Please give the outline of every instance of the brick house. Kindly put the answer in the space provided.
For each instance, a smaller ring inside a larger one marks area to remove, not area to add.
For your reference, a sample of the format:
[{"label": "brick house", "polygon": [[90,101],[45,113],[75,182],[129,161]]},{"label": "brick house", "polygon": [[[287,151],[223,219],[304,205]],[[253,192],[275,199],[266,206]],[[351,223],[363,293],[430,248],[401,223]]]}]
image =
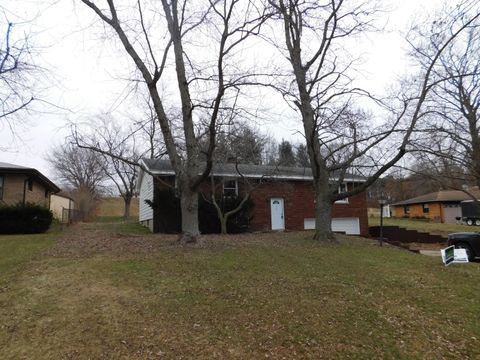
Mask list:
[{"label": "brick house", "polygon": [[[462,217],[461,210],[461,201],[471,199],[471,197],[464,192],[456,190],[444,190],[435,192],[398,202],[391,205],[394,218],[426,218],[435,221],[445,223],[456,223],[458,218]],[[475,196],[480,197],[478,190],[472,191]]]},{"label": "brick house", "polygon": [[55,184],[37,170],[33,168],[29,168],[7,163],[0,162],[0,204],[11,205],[19,203],[34,203],[49,208],[50,204],[50,195],[61,191]]},{"label": "brick house", "polygon": [[[255,205],[253,209],[253,217],[249,225],[249,231],[288,230],[305,230],[314,228],[314,192],[310,168],[302,168],[256,165],[238,165],[238,171],[234,164],[215,164],[212,170],[213,179],[222,179],[223,192],[233,192],[238,195],[243,193],[245,186],[244,181],[248,181],[249,188],[253,188],[250,196]],[[144,159],[142,164],[148,172],[140,171],[137,189],[140,195],[139,216],[139,221],[155,232],[155,212],[145,201],[153,201],[156,192],[167,182],[173,185],[175,181],[174,172],[169,161]],[[368,232],[367,199],[363,192],[344,200],[338,201],[333,205],[332,216],[332,230],[349,234],[367,236]],[[339,191],[344,191],[364,182],[364,178],[352,175],[347,175]],[[209,182],[200,188],[202,192],[211,190]]]}]

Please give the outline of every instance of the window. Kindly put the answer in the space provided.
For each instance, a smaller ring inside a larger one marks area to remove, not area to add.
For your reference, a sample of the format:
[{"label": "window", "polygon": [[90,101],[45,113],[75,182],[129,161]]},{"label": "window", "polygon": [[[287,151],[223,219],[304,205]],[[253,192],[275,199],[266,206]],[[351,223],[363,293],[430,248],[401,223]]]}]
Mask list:
[{"label": "window", "polygon": [[33,191],[33,180],[31,179],[27,179],[27,186],[29,191]]},{"label": "window", "polygon": [[3,198],[4,186],[4,176],[2,175],[0,175],[0,200],[4,199]]},{"label": "window", "polygon": [[422,204],[423,213],[426,214],[430,213],[429,212],[429,205],[427,204]]},{"label": "window", "polygon": [[[338,188],[337,192],[339,193],[343,193],[347,192],[347,185],[346,183],[342,183]],[[343,204],[348,204],[348,198],[344,198],[344,199],[338,200],[334,203]]]},{"label": "window", "polygon": [[410,213],[410,207],[407,205],[408,206],[404,206],[404,214],[407,215]]},{"label": "window", "polygon": [[223,192],[224,196],[231,197],[238,195],[238,182],[235,180],[228,180],[223,183]]}]

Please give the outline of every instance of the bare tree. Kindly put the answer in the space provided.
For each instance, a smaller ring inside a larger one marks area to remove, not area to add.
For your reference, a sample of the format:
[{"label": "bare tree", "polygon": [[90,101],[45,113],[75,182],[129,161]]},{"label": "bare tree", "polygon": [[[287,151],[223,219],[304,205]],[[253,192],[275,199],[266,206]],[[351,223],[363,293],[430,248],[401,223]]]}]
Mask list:
[{"label": "bare tree", "polygon": [[[136,137],[145,144],[147,148],[143,151],[145,156],[148,158],[153,159],[161,158],[167,154],[163,140],[162,134],[155,110],[149,96],[142,96],[141,106],[142,112],[142,118],[139,120],[133,120],[133,126],[134,130],[132,132],[136,132]],[[136,113],[129,116],[132,119],[136,119],[139,115]]]},{"label": "bare tree", "polygon": [[21,112],[27,110],[30,105],[34,100],[33,91],[31,87],[31,76],[37,69],[30,57],[29,38],[25,34],[19,38],[14,37],[15,24],[8,22],[3,22],[6,16],[2,16],[0,22],[0,31],[4,33],[0,41],[0,126],[5,126],[9,128],[12,134],[15,134],[13,118],[17,115],[17,120]]},{"label": "bare tree", "polygon": [[[443,173],[443,177],[433,176],[450,188],[452,181],[459,188],[458,183],[469,184],[480,186],[480,116],[479,112],[480,96],[480,21],[468,23],[465,30],[455,43],[449,45],[439,59],[440,66],[436,70],[435,77],[442,79],[433,90],[433,95],[430,101],[432,111],[419,128],[414,142],[416,155],[426,161],[430,162],[430,167]],[[428,33],[419,32],[418,36],[423,40],[423,48],[414,54],[415,57],[424,60],[426,54],[438,48],[443,37],[450,36],[455,30],[451,23],[437,22],[433,25],[432,31],[442,36],[432,36]],[[469,17],[460,19],[465,25],[469,21]],[[443,169],[454,169],[446,173]],[[421,61],[423,67],[425,67],[425,61]]]},{"label": "bare tree", "polygon": [[[130,210],[131,202],[135,194],[136,184],[139,168],[138,163],[142,156],[137,144],[136,136],[141,132],[143,128],[132,128],[124,129],[119,124],[111,115],[103,115],[97,117],[93,127],[88,130],[84,129],[82,135],[76,130],[71,134],[76,145],[83,149],[89,150],[94,152],[103,159],[101,163],[104,169],[106,175],[115,186],[124,201],[124,220],[130,216]],[[146,149],[145,152],[150,153],[151,149]]]},{"label": "bare tree", "polygon": [[84,216],[89,216],[95,208],[95,202],[97,198],[105,189],[105,182],[108,177],[105,171],[105,165],[104,160],[101,155],[87,149],[82,149],[70,143],[66,143],[53,149],[47,158],[61,183],[71,190],[78,209],[83,212]]},{"label": "bare tree", "polygon": [[[191,1],[164,0],[160,2],[136,1],[134,6],[127,11],[119,10],[113,0],[106,0],[106,6],[99,5],[100,1],[80,0],[87,6],[106,24],[112,29],[122,44],[126,53],[134,63],[147,87],[163,136],[167,152],[176,176],[181,205],[183,241],[194,242],[199,234],[198,219],[198,190],[200,185],[210,174],[216,141],[217,121],[232,90],[236,94],[246,75],[239,67],[238,59],[240,46],[252,33],[258,32],[265,15],[249,1],[232,0],[195,2]],[[158,88],[161,80],[165,81],[168,75],[167,64],[170,59],[171,49],[175,70],[175,76],[181,113],[180,124],[182,131],[181,142],[175,141],[172,126],[175,119],[170,118],[165,107],[166,99],[162,96]],[[208,147],[206,151],[206,162],[202,165],[198,141],[195,132],[195,120],[198,116],[207,119]],[[201,47],[214,45],[212,51],[196,52],[191,50],[200,39],[204,39]],[[128,18],[120,18],[123,14]]]},{"label": "bare tree", "polygon": [[[221,234],[227,234],[227,227],[229,218],[242,210],[247,202],[250,198],[251,194],[258,185],[262,183],[262,179],[255,185],[242,175],[238,168],[238,164],[236,164],[236,168],[241,180],[241,189],[237,189],[239,193],[238,198],[240,200],[236,206],[229,210],[226,210],[224,205],[228,197],[224,192],[225,180],[224,178],[217,178],[217,182],[215,177],[211,175],[211,184],[210,195],[209,197],[202,194],[203,198],[214,206],[221,226]],[[218,188],[220,188],[220,197],[219,193]],[[233,197],[237,197],[236,193]]]},{"label": "bare tree", "polygon": [[[281,88],[282,93],[298,111],[302,120],[314,181],[315,197],[315,240],[335,240],[331,228],[331,210],[334,202],[363,191],[405,155],[412,134],[419,120],[425,113],[424,103],[438,80],[434,75],[440,57],[457,36],[469,26],[478,16],[477,12],[471,13],[467,21],[458,22],[466,13],[464,7],[455,9],[446,20],[452,24],[452,32],[443,38],[436,49],[424,58],[426,66],[414,87],[400,99],[400,108],[389,106],[393,113],[390,122],[374,128],[366,123],[374,121],[364,112],[352,109],[353,97],[369,94],[353,86],[350,75],[353,63],[349,54],[341,51],[346,47],[346,40],[371,29],[372,15],[376,13],[378,4],[370,2],[348,2],[341,0],[329,0],[314,2],[299,0],[268,0],[277,14],[283,30],[284,43],[278,47],[283,51],[293,71],[292,86]],[[345,180],[348,172],[363,174],[366,167],[371,168],[365,182],[345,192],[338,192],[339,187]],[[378,145],[390,141],[388,149],[383,151]],[[416,43],[410,42],[417,51]]]}]

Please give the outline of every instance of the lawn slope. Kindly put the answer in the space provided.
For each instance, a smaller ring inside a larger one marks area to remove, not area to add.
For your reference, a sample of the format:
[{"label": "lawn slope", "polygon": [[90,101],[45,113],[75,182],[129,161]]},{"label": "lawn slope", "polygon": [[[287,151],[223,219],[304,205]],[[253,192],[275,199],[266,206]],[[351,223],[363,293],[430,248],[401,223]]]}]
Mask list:
[{"label": "lawn slope", "polygon": [[133,225],[90,224],[77,226],[69,230],[51,248],[32,258],[0,294],[0,359],[32,358],[103,359],[154,359],[173,358],[218,359],[301,358],[324,359],[478,358],[480,354],[480,306],[479,263],[443,267],[439,258],[431,258],[390,247],[379,248],[374,242],[357,238],[341,237],[341,245],[319,244],[309,239],[310,233],[249,234],[230,237],[206,236],[201,246],[181,247],[174,244],[172,236],[146,235]]}]

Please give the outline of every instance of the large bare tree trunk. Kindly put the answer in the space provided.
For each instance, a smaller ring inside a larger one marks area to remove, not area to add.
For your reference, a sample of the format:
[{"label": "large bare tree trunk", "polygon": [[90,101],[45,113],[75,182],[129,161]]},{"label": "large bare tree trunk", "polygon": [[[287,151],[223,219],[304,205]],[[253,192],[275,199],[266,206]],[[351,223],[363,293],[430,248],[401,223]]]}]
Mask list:
[{"label": "large bare tree trunk", "polygon": [[331,218],[332,204],[329,198],[329,186],[328,182],[324,184],[325,181],[321,178],[317,178],[314,185],[315,189],[315,229],[314,240],[329,242],[335,242],[336,240],[335,236],[331,229]]},{"label": "large bare tree trunk", "polygon": [[180,242],[187,243],[195,243],[197,239],[200,234],[199,228],[198,213],[198,193],[188,189],[183,191],[180,198],[181,207],[182,223],[182,234],[179,239]]},{"label": "large bare tree trunk", "polygon": [[124,213],[123,217],[125,221],[126,220],[130,217],[130,213],[132,196],[131,195],[127,195],[123,197],[124,201]]}]

